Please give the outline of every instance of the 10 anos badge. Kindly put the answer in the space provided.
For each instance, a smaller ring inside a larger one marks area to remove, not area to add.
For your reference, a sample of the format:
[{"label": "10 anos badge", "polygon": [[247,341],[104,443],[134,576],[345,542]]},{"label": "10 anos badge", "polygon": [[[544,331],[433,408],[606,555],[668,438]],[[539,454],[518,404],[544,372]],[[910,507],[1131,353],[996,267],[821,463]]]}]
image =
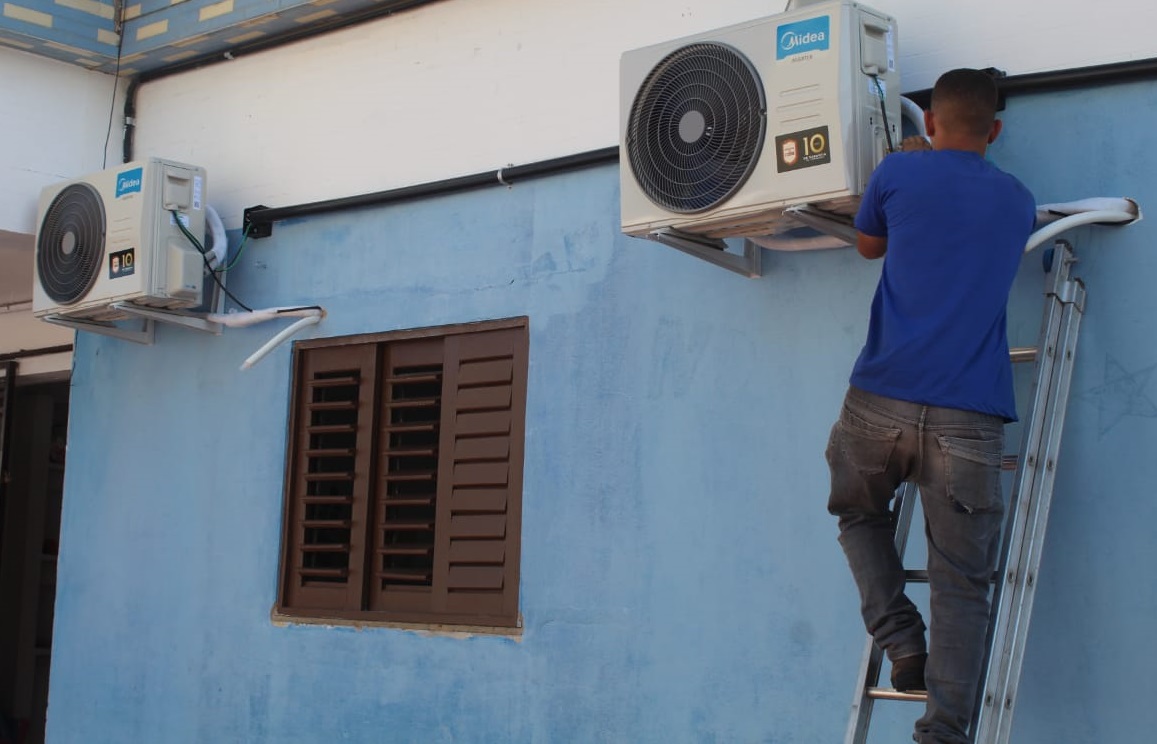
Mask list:
[{"label": "10 anos badge", "polygon": [[828,128],[824,126],[803,131],[777,136],[776,141],[778,171],[783,172],[827,163],[831,160]]}]

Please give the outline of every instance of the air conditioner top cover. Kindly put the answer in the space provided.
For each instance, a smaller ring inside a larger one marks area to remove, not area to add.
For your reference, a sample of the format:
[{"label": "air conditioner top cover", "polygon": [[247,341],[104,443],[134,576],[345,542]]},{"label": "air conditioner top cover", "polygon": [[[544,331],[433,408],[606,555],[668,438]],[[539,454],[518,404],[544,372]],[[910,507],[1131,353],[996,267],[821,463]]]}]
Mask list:
[{"label": "air conditioner top cover", "polygon": [[787,227],[782,209],[804,203],[845,214],[854,211],[871,172],[887,151],[888,140],[899,142],[900,121],[895,20],[849,0],[835,0],[809,5],[780,14],[624,53],[620,67],[621,104],[620,127],[622,230],[642,237],[665,227],[713,237],[765,235]]}]

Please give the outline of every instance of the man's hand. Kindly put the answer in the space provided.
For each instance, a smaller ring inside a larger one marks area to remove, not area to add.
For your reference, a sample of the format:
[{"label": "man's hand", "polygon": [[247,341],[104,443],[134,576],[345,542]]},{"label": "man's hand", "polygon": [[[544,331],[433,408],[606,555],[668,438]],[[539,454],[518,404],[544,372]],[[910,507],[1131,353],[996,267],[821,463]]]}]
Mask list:
[{"label": "man's hand", "polygon": [[902,142],[900,152],[909,152],[933,149],[931,142],[922,135],[913,135],[905,138]]},{"label": "man's hand", "polygon": [[872,236],[858,231],[856,249],[864,258],[871,259],[876,259],[881,258],[886,254],[887,248],[887,237]]}]

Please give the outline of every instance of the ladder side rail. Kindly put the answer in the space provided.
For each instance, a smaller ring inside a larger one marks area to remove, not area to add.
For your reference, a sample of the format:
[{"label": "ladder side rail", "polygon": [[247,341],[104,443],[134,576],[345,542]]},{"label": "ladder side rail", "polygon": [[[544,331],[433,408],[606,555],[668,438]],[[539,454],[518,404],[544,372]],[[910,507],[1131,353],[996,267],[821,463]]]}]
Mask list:
[{"label": "ladder side rail", "polygon": [[1014,631],[1023,592],[1024,574],[1022,562],[1027,534],[1034,517],[1043,474],[1042,467],[1052,406],[1055,400],[1054,389],[1058,380],[1058,360],[1065,357],[1054,352],[1062,340],[1062,331],[1066,326],[1066,304],[1062,301],[1069,281],[1069,269],[1074,261],[1068,243],[1058,242],[1056,259],[1053,263],[1052,286],[1046,293],[1046,304],[1041,332],[1030,419],[1025,424],[1019,461],[1002,548],[1000,570],[990,612],[989,641],[983,681],[979,689],[971,727],[975,742],[986,742],[982,735],[990,736],[991,719],[998,715],[1003,703],[1003,680],[1007,678],[1010,660],[1003,654]]},{"label": "ladder side rail", "polygon": [[1025,575],[1023,597],[1016,607],[1023,619],[1017,625],[1017,632],[1010,642],[1008,672],[1003,682],[1005,686],[996,742],[1008,742],[1016,703],[1023,659],[1027,645],[1027,638],[1051,506],[1058,460],[1073,368],[1072,355],[1075,351],[1076,337],[1081,319],[1081,311],[1076,311],[1070,318],[1071,330],[1066,330],[1066,334],[1070,334],[1071,342],[1066,350],[1067,358],[1061,362],[1061,379],[1058,383],[1054,404],[1055,421],[1050,425],[1046,466],[1041,487],[1041,493],[1034,520],[1034,538],[1022,558]]},{"label": "ladder side rail", "polygon": [[1017,470],[1009,502],[999,565],[999,572],[990,610],[987,657],[970,728],[974,735],[991,715],[995,698],[989,693],[995,686],[1000,673],[1000,665],[996,650],[1004,648],[1009,615],[1018,576],[1017,567],[1013,563],[1020,554],[1021,545],[1031,503],[1031,495],[1038,472],[1038,456],[1044,425],[1044,411],[1052,381],[1055,359],[1044,352],[1054,347],[1060,335],[1062,307],[1058,300],[1058,292],[1067,264],[1063,261],[1054,261],[1050,288],[1046,290],[1042,324],[1037,346],[1038,351],[1028,420],[1024,422]]},{"label": "ladder side rail", "polygon": [[1017,561],[1018,580],[1011,605],[1012,616],[1003,648],[993,647],[992,654],[1000,653],[1000,676],[996,679],[997,688],[987,690],[993,697],[992,715],[983,727],[978,727],[976,741],[980,744],[995,744],[1007,742],[1010,734],[1017,696],[1017,692],[1030,624],[1037,579],[1047,528],[1072,376],[1078,334],[1084,306],[1084,289],[1078,280],[1069,280],[1058,300],[1064,307],[1060,341],[1053,351],[1056,358],[1054,378],[1047,406],[1047,415],[1038,466],[1043,463],[1031,499],[1030,519],[1026,526],[1026,538]]},{"label": "ladder side rail", "polygon": [[[851,713],[845,739],[845,744],[866,744],[875,700],[868,695],[868,689],[878,684],[879,678],[883,663],[883,652],[874,642],[871,636],[868,636],[857,679],[858,683],[853,700]],[[918,493],[917,485],[906,481],[897,492],[896,501],[893,508],[895,535],[894,539],[897,553],[903,561],[911,529]]]},{"label": "ladder side rail", "polygon": [[[1016,530],[1016,518],[1022,503],[1021,494],[1030,492],[1036,468],[1027,468],[1029,438],[1027,433],[1021,439],[1018,450],[1016,470],[1006,503],[1006,516],[1002,531],[1002,539],[997,566],[994,572],[984,656],[982,667],[982,676],[979,681],[969,731],[975,733],[983,705],[991,705],[992,698],[986,694],[998,629],[997,622],[1002,613],[1001,608],[1009,601],[1005,590],[1008,585],[1010,557],[1014,553],[1013,534]],[[1025,424],[1024,431],[1028,432],[1031,426],[1031,420]],[[1034,379],[1034,390],[1038,387]]]}]

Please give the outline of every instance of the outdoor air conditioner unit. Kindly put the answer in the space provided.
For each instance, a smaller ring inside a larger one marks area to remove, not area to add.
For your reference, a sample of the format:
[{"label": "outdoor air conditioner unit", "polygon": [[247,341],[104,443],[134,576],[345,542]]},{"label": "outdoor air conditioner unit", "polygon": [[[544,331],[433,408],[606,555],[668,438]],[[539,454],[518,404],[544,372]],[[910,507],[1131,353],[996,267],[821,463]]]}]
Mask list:
[{"label": "outdoor air conditioner unit", "polygon": [[37,317],[110,321],[131,317],[114,305],[126,303],[170,310],[186,309],[201,304],[205,262],[200,252],[182,231],[177,220],[199,241],[205,233],[205,171],[201,168],[154,158],[131,163],[46,187],[40,197],[35,252],[33,311]]},{"label": "outdoor air conditioner unit", "polygon": [[893,18],[848,0],[806,4],[773,16],[625,53],[621,60],[621,227],[629,235],[653,238],[670,231],[709,239],[764,236],[799,226],[783,209],[804,204],[836,215],[853,215],[871,172],[888,151],[889,141],[898,148],[901,132],[899,78],[896,68],[896,25]]}]

